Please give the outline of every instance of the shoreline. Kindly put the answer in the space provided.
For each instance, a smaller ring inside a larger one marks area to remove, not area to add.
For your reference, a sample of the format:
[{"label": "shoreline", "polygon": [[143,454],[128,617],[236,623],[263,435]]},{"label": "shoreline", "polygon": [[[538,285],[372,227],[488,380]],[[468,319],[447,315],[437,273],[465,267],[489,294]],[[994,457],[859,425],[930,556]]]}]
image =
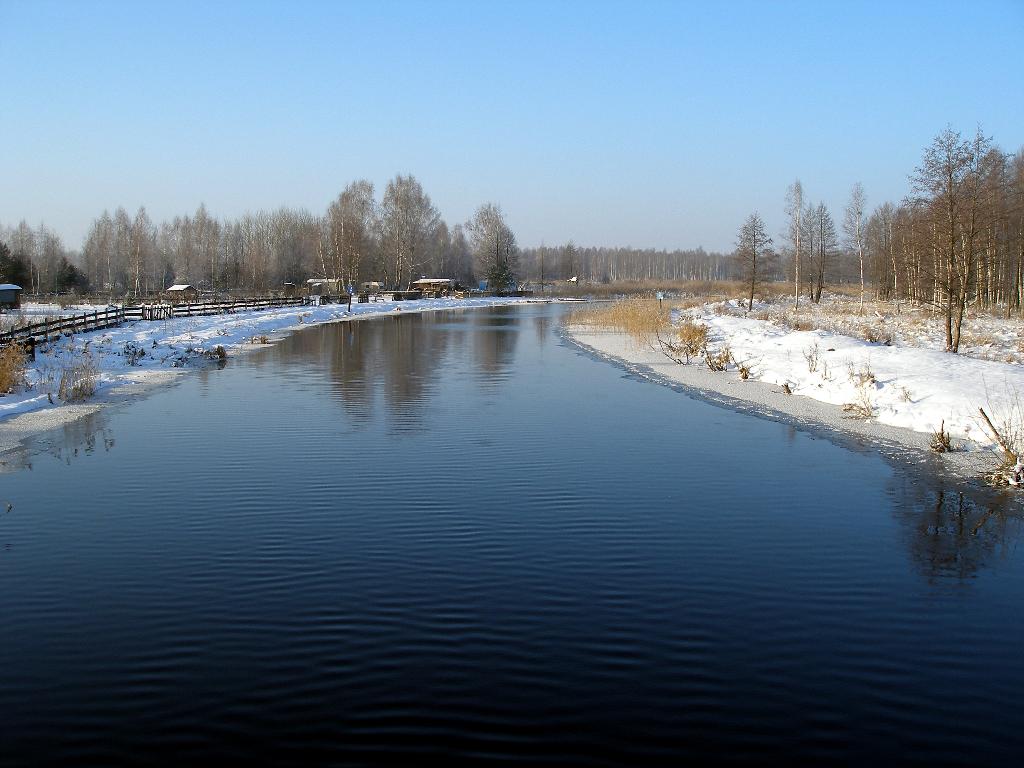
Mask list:
[{"label": "shoreline", "polygon": [[[197,352],[182,366],[167,366],[99,368],[104,377],[95,395],[85,402],[45,404],[33,408],[31,401],[22,401],[23,409],[7,414],[0,413],[0,466],[5,464],[4,457],[20,449],[27,440],[67,426],[109,407],[175,383],[182,375],[219,362],[202,354],[204,340],[225,347],[229,357],[264,349],[303,329],[330,324],[374,319],[402,314],[418,314],[441,311],[459,311],[531,304],[561,303],[563,298],[531,298],[522,299],[495,299],[460,301],[429,300],[423,304],[412,301],[398,303],[353,305],[353,312],[341,311],[342,305],[322,305],[318,307],[300,307],[284,313],[274,309],[240,315],[214,315],[203,319],[210,321],[210,329],[204,331],[210,338],[195,338]],[[122,332],[117,336],[128,338],[139,323],[151,323],[141,326],[143,334],[148,331],[152,337],[165,331],[165,323],[177,321],[137,321],[113,330]],[[218,323],[240,324],[245,332],[224,338],[217,331]],[[267,336],[267,344],[253,344],[245,340],[257,334]],[[278,323],[283,314],[303,318],[296,322]],[[46,401],[45,393],[36,392],[32,400]],[[101,339],[108,331],[98,331],[90,341]],[[311,310],[320,310],[319,317],[310,320]],[[187,322],[192,325],[201,318],[188,318]]]},{"label": "shoreline", "polygon": [[996,465],[994,453],[979,447],[940,454],[929,449],[933,435],[850,416],[839,406],[797,394],[785,395],[780,386],[751,379],[741,380],[734,371],[715,372],[698,363],[682,365],[670,360],[662,354],[633,342],[626,334],[566,325],[561,332],[569,342],[597,359],[614,364],[637,376],[712,404],[823,434],[845,447],[876,452],[888,460],[919,468],[925,467],[951,478],[995,492],[999,490],[984,483],[982,476]]}]

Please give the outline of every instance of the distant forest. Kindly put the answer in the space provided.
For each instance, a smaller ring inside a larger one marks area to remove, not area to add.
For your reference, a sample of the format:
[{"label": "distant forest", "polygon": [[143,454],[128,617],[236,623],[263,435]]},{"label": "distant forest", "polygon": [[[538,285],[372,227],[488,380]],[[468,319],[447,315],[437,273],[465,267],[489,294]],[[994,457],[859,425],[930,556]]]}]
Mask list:
[{"label": "distant forest", "polygon": [[0,282],[16,282],[32,293],[93,292],[136,299],[180,282],[215,291],[267,292],[317,276],[355,283],[368,279],[399,287],[423,275],[454,278],[470,286],[483,279],[512,279],[528,287],[575,278],[581,283],[668,283],[686,281],[792,281],[795,291],[816,300],[827,283],[864,283],[875,297],[941,304],[1003,306],[1019,314],[1024,296],[1024,149],[1013,154],[1002,151],[980,132],[967,139],[949,128],[935,138],[908,179],[907,197],[866,208],[869,193],[856,184],[838,220],[824,203],[813,203],[797,180],[779,200],[789,222],[785,232],[769,233],[757,213],[742,224],[733,253],[578,246],[573,244],[520,248],[498,205],[482,204],[467,223],[446,223],[416,178],[400,174],[390,181],[378,199],[373,183],[363,180],[350,183],[322,214],[287,208],[248,214],[236,219],[218,219],[205,208],[158,223],[144,209],[104,211],[92,223],[79,251],[67,249],[58,235],[44,226],[0,225]]}]

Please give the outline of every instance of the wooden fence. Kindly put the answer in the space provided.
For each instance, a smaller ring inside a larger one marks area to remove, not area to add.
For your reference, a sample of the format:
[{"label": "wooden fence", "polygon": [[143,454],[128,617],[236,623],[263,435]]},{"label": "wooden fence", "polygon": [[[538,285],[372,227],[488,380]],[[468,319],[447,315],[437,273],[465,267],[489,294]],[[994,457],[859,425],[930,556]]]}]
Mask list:
[{"label": "wooden fence", "polygon": [[83,333],[114,327],[127,321],[148,320],[162,320],[183,317],[204,316],[233,313],[238,311],[302,305],[306,300],[301,297],[289,298],[275,298],[217,302],[205,302],[179,305],[163,304],[141,305],[130,307],[115,307],[28,324],[0,333],[0,346],[14,342],[24,342],[29,339],[46,340],[56,336]]}]

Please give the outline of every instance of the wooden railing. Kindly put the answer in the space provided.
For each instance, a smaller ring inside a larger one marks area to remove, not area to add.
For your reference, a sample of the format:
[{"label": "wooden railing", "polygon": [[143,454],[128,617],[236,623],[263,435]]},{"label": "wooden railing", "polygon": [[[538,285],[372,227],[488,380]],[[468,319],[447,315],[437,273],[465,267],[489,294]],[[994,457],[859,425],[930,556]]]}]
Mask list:
[{"label": "wooden railing", "polygon": [[117,326],[127,321],[150,320],[162,320],[183,317],[205,316],[231,313],[244,310],[263,309],[284,306],[296,306],[304,304],[306,300],[301,297],[291,298],[272,298],[217,302],[206,302],[174,305],[168,304],[153,304],[128,307],[121,306],[31,323],[0,333],[0,345],[32,339],[45,341],[55,336],[85,333]]},{"label": "wooden railing", "polygon": [[23,341],[31,338],[47,340],[51,337],[66,334],[82,333],[109,328],[122,324],[126,319],[125,309],[121,307],[113,307],[105,310],[31,323],[0,333],[0,345],[16,341]]}]

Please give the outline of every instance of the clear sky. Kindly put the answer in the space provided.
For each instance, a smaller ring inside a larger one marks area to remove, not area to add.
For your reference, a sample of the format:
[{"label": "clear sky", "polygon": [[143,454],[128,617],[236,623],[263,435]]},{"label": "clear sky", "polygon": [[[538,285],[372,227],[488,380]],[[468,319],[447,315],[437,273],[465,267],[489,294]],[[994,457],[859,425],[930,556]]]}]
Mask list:
[{"label": "clear sky", "polygon": [[1024,0],[943,2],[507,2],[68,2],[0,0],[0,224],[45,222],[77,249],[91,220],[105,208],[146,206],[155,221],[194,210],[201,201],[217,217],[291,205],[320,213],[351,179],[369,178],[380,190],[395,173],[414,173],[449,223],[465,221],[480,202],[499,202],[522,245],[562,243],[731,250],[743,217],[758,209],[776,234],[782,230],[785,187],[799,176],[809,199],[826,201],[838,219],[852,182],[863,182],[870,206],[906,194],[907,178],[930,140],[948,124],[970,134],[979,123],[1004,150],[1024,146]]}]

